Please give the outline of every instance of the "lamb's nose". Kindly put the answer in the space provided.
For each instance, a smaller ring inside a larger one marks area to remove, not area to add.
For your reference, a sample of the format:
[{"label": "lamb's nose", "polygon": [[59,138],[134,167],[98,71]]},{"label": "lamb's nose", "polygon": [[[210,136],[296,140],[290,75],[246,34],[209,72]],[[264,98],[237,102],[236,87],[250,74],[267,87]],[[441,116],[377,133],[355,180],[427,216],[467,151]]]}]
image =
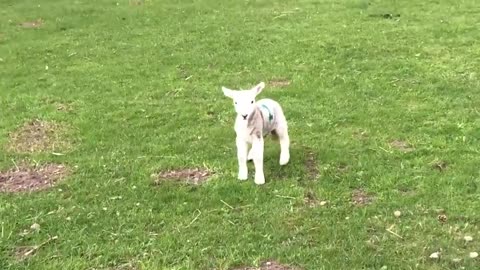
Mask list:
[{"label": "lamb's nose", "polygon": [[245,121],[248,115],[247,113],[246,115],[242,115],[242,116]]}]

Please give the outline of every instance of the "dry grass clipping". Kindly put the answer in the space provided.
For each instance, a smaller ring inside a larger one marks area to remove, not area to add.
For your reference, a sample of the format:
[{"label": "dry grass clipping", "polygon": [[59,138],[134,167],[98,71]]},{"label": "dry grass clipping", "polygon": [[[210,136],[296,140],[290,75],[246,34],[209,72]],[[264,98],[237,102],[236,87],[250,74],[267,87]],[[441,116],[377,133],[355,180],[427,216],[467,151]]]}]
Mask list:
[{"label": "dry grass clipping", "polygon": [[276,87],[280,88],[289,86],[291,82],[289,80],[285,79],[274,79],[268,82],[272,87]]}]

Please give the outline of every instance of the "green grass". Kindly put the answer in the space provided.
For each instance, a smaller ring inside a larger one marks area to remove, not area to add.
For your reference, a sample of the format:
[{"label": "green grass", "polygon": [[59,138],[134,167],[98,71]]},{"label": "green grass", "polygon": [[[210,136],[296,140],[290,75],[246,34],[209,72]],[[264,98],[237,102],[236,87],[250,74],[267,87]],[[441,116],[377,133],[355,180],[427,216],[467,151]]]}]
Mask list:
[{"label": "green grass", "polygon": [[[5,169],[24,159],[68,164],[75,172],[57,187],[33,194],[0,194],[0,269],[101,269],[131,263],[142,269],[226,269],[241,265],[254,265],[267,258],[309,269],[458,269],[479,269],[480,261],[467,258],[470,251],[480,252],[480,144],[480,9],[476,0],[404,1],[265,0],[231,1],[209,0],[172,1],[145,1],[143,5],[130,5],[128,1],[0,0],[0,167]],[[274,98],[283,105],[290,127],[292,161],[286,168],[278,165],[279,146],[267,141],[265,160],[266,186],[254,186],[250,164],[250,181],[238,182],[233,125],[234,113],[231,101],[222,95],[221,86],[237,89],[250,87],[261,81],[268,83],[261,96]],[[74,148],[62,157],[46,153],[22,154],[6,151],[10,131],[35,118],[62,123],[70,127]],[[198,187],[169,183],[153,187],[150,175],[160,170],[205,165],[217,173],[208,183]],[[40,244],[53,235],[59,239],[40,248],[36,254],[21,263],[11,256],[15,247]],[[363,207],[351,206],[351,191],[360,188],[375,195],[374,203]],[[309,179],[305,163],[310,149],[314,152],[320,174],[316,180]],[[319,200],[328,200],[327,206],[310,208],[303,203],[304,193],[313,192]],[[404,154],[388,144],[394,140],[408,141],[416,150]],[[23,29],[18,23],[42,18],[45,24],[37,29]],[[18,234],[35,222],[41,225],[41,231],[23,237]],[[281,77],[292,82],[285,88],[274,88],[268,82]],[[446,161],[448,168],[441,172],[431,167],[433,162]],[[444,209],[449,220],[442,224],[437,219],[437,209]],[[374,15],[388,13],[402,15],[388,20]],[[430,253],[442,250],[440,260],[429,260]],[[55,104],[68,104],[72,111],[58,111]],[[475,240],[465,245],[463,236],[471,235]],[[394,225],[393,229],[403,240],[385,230]],[[400,219],[393,216],[395,209],[402,212]],[[461,263],[453,263],[452,258],[462,258]],[[230,210],[221,200],[236,208]]]}]

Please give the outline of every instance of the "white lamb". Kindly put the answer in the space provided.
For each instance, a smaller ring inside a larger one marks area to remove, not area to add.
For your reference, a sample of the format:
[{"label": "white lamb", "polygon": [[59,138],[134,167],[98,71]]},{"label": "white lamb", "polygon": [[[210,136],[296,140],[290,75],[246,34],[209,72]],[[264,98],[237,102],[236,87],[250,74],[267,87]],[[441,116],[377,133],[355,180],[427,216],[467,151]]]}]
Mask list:
[{"label": "white lamb", "polygon": [[[261,82],[250,90],[232,90],[222,87],[224,95],[234,100],[235,110],[237,114],[234,128],[236,133],[236,141],[238,165],[238,179],[242,180],[246,180],[248,176],[247,160],[253,160],[255,168],[255,176],[254,180],[256,184],[260,185],[265,183],[263,167],[264,137],[270,134],[279,139],[281,151],[279,161],[280,165],[286,165],[289,161],[290,157],[289,148],[290,143],[287,122],[281,107],[277,102],[271,99],[262,99],[255,102],[256,96],[265,88],[265,83]],[[248,149],[250,143],[252,147],[249,152]]]}]

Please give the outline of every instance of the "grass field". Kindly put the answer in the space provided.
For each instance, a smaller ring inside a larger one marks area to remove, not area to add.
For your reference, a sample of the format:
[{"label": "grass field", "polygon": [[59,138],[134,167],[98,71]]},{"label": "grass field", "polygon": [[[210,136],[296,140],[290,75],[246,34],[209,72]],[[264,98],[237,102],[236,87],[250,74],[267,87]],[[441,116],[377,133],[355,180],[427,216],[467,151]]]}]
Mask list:
[{"label": "grass field", "polygon": [[[54,187],[31,193],[0,193],[0,269],[231,269],[242,266],[256,266],[268,259],[305,269],[480,269],[480,259],[469,258],[470,252],[480,252],[480,45],[480,7],[476,0],[381,1],[355,0],[264,0],[228,1],[212,0],[160,1],[0,0],[0,168],[4,173],[23,161],[40,164],[53,163],[65,165],[71,172]],[[221,93],[221,85],[234,89],[251,87],[264,80],[267,85],[260,97],[274,98],[282,104],[290,126],[291,160],[285,168],[278,165],[279,147],[274,141],[266,140],[265,167],[266,185],[256,186],[253,182],[253,164],[249,164],[250,181],[237,181],[233,103]],[[58,135],[53,146],[35,151],[20,151],[11,134],[34,119],[52,124]],[[155,185],[151,174],[194,167],[207,168],[213,173],[207,182],[196,186],[167,180]],[[438,260],[429,256],[439,251]]]}]

